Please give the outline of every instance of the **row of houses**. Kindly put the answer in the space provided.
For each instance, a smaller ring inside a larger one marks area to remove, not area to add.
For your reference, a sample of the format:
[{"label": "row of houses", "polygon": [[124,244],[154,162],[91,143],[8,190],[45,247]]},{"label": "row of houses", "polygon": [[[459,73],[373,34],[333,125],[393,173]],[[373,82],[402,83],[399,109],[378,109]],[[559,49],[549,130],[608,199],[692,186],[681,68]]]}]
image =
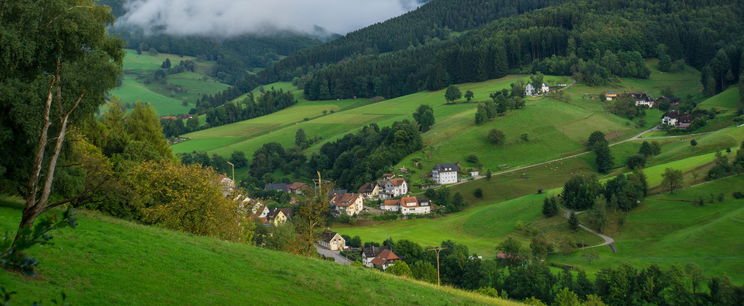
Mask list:
[{"label": "row of houses", "polygon": [[[386,248],[373,246],[362,249],[362,263],[367,267],[380,269],[384,271],[402,259],[392,251]],[[319,246],[334,251],[348,250],[345,239],[339,234],[333,231],[325,230],[320,236],[320,238],[317,242]]]},{"label": "row of houses", "polygon": [[616,99],[621,99],[626,98],[634,100],[636,106],[642,106],[648,108],[652,108],[657,107],[660,103],[664,102],[668,102],[672,105],[679,104],[680,100],[679,98],[672,98],[664,96],[655,99],[646,93],[623,93],[619,94],[615,92],[609,91],[604,94],[606,101],[612,101]]},{"label": "row of houses", "polygon": [[358,190],[359,193],[363,195],[366,200],[382,200],[394,198],[408,194],[409,190],[407,181],[403,178],[394,178],[392,174],[386,174],[384,179],[362,185]]}]

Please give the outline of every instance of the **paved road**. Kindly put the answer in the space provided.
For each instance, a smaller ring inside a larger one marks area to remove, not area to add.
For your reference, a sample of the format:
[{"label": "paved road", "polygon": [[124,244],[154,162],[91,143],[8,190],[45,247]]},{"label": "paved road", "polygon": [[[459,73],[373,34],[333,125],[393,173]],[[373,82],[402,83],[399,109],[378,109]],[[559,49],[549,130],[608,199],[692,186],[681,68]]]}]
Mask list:
[{"label": "paved road", "polygon": [[320,254],[326,257],[333,257],[336,263],[344,264],[346,265],[350,265],[351,261],[343,256],[337,251],[332,251],[328,249],[322,247],[316,244],[315,246],[319,254]]},{"label": "paved road", "polygon": [[[614,253],[617,253],[614,244],[615,240],[611,237],[600,233],[592,229],[587,227],[582,224],[578,224],[580,228],[603,239],[605,242],[595,245],[583,247],[584,249],[605,246],[609,246]],[[571,210],[568,210],[563,213],[563,218],[570,219]],[[584,212],[575,212],[578,215]]]}]

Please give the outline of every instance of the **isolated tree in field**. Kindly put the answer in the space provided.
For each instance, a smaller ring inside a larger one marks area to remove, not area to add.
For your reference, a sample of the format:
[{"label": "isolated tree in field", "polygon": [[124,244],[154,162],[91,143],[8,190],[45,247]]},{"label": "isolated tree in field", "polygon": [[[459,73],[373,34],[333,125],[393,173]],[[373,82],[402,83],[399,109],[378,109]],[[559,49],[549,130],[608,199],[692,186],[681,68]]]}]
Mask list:
[{"label": "isolated tree in field", "polygon": [[489,117],[488,116],[488,111],[483,103],[482,103],[478,105],[477,110],[475,116],[475,125],[479,125],[483,124],[488,121]]},{"label": "isolated tree in field", "polygon": [[693,138],[690,142],[690,145],[693,147],[697,146],[698,142],[694,139]]},{"label": "isolated tree in field", "polygon": [[123,56],[122,41],[106,33],[106,26],[112,24],[114,20],[107,7],[97,5],[92,1],[73,1],[50,0],[41,2],[15,1],[3,1],[0,22],[5,43],[0,45],[0,85],[0,89],[4,94],[0,95],[0,136],[0,152],[0,175],[6,188],[22,189],[25,194],[25,205],[13,245],[33,234],[33,227],[35,219],[48,210],[88,196],[92,190],[87,189],[69,199],[57,199],[53,197],[55,176],[58,164],[66,165],[65,142],[70,126],[95,113],[104,100],[106,92],[115,86],[120,73]]},{"label": "isolated tree in field", "polygon": [[421,132],[425,132],[429,130],[434,125],[435,121],[434,112],[432,107],[428,105],[420,105],[416,112],[413,115],[414,119],[418,124]]},{"label": "isolated tree in field", "polygon": [[161,68],[166,69],[167,69],[171,68],[172,64],[171,66],[171,60],[170,62],[169,58],[166,58],[164,62],[162,63]]},{"label": "isolated tree in field", "polygon": [[612,158],[611,152],[607,143],[606,142],[602,144],[597,144],[594,151],[596,156],[595,160],[597,167],[598,172],[605,174],[611,170],[614,165],[613,156]]},{"label": "isolated tree in field", "polygon": [[666,168],[664,173],[662,175],[663,179],[662,184],[668,192],[673,193],[677,190],[682,187],[683,183],[683,174],[681,170],[677,170],[669,168]]},{"label": "isolated tree in field", "polygon": [[543,215],[547,218],[549,218],[555,216],[559,213],[559,210],[557,202],[558,202],[556,198],[554,197],[548,197],[544,199],[544,201],[542,211]]},{"label": "isolated tree in field", "polygon": [[590,150],[594,150],[596,145],[600,144],[607,143],[607,141],[603,132],[599,131],[594,131],[589,137],[587,143],[587,148]]},{"label": "isolated tree in field", "polygon": [[496,129],[492,129],[489,131],[488,138],[489,142],[495,145],[503,145],[505,142],[505,134],[501,131]]},{"label": "isolated tree in field", "polygon": [[477,188],[474,192],[473,194],[476,198],[481,199],[483,198],[483,190],[481,188]]},{"label": "isolated tree in field", "polygon": [[629,169],[633,170],[638,169],[645,167],[646,160],[644,156],[639,154],[635,154],[637,155],[630,156],[626,161],[626,165]]},{"label": "isolated tree in field", "polygon": [[660,144],[658,142],[654,142],[650,143],[646,141],[644,141],[641,146],[639,150],[639,153],[646,157],[654,156],[660,154],[661,152]]},{"label": "isolated tree in field", "polygon": [[569,228],[574,231],[578,230],[579,226],[579,221],[577,215],[573,212],[571,212],[568,220]]},{"label": "isolated tree in field", "polygon": [[466,98],[467,102],[469,102],[474,98],[474,94],[471,90],[467,90],[464,96]]},{"label": "isolated tree in field", "polygon": [[301,128],[296,131],[295,138],[295,145],[298,147],[303,149],[307,147],[308,143],[308,140],[306,135],[303,129]]},{"label": "isolated tree in field", "polygon": [[565,183],[563,192],[562,192],[561,197],[565,206],[572,209],[583,210],[593,207],[595,200],[602,190],[601,185],[595,176],[585,176],[581,175],[579,176],[574,176]]},{"label": "isolated tree in field", "polygon": [[540,260],[547,258],[548,255],[553,252],[554,248],[552,244],[545,239],[541,237],[535,237],[531,239],[530,247],[532,254],[535,259]]},{"label": "isolated tree in field", "polygon": [[445,96],[446,100],[448,103],[452,103],[456,100],[460,99],[462,96],[460,89],[456,86],[455,85],[451,85],[446,89]]}]

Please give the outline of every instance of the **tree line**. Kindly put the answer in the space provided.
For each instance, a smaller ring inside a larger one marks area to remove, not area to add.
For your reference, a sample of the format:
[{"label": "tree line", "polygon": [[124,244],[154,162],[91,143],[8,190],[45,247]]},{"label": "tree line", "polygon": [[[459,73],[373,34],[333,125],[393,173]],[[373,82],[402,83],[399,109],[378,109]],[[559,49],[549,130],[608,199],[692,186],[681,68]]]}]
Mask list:
[{"label": "tree line", "polygon": [[[521,301],[531,305],[623,305],[631,304],[680,305],[714,304],[719,305],[737,305],[744,302],[744,286],[736,286],[728,276],[705,277],[701,268],[693,264],[664,268],[654,265],[639,268],[626,264],[600,269],[593,281],[584,270],[565,266],[555,266],[563,269],[556,271],[543,261],[554,249],[549,241],[535,236],[527,247],[511,237],[497,245],[496,250],[503,255],[498,258],[482,258],[470,252],[466,246],[453,241],[444,241],[438,246],[444,249],[439,253],[440,276],[443,284],[491,296]],[[437,283],[437,259],[434,252],[412,241],[389,239],[381,243],[363,242],[365,247],[380,246],[390,249],[403,260],[388,268],[387,272],[432,283]]]}]

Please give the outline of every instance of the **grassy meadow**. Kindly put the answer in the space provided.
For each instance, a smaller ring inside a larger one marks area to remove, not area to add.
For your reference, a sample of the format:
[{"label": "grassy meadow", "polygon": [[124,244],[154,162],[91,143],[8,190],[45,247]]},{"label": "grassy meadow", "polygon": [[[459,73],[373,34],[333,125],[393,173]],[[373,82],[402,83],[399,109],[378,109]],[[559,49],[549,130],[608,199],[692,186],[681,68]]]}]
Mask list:
[{"label": "grassy meadow", "polygon": [[[579,266],[593,271],[620,263],[627,263],[639,267],[655,264],[663,266],[693,264],[700,265],[708,276],[725,274],[738,284],[744,282],[744,243],[738,233],[744,223],[744,199],[734,199],[730,194],[735,191],[744,191],[744,175],[733,177],[681,190],[673,194],[659,194],[646,199],[642,205],[625,216],[623,225],[619,226],[617,220],[611,220],[612,224],[608,234],[615,238],[618,252],[614,254],[607,248],[580,250],[573,254],[554,256],[550,261]],[[711,195],[717,196],[722,193],[725,198],[723,202],[710,203]],[[700,206],[693,202],[702,197],[705,201],[705,206]],[[616,219],[623,218],[617,214]]]},{"label": "grassy meadow", "polygon": [[[79,215],[79,226],[74,229],[63,229],[54,232],[54,245],[33,247],[28,253],[40,260],[39,275],[31,278],[8,272],[0,273],[0,283],[6,290],[19,292],[10,301],[17,305],[30,304],[35,301],[48,302],[63,292],[67,295],[67,302],[74,304],[125,304],[129,305],[180,304],[302,304],[306,305],[395,304],[404,301],[413,304],[438,305],[465,304],[517,304],[463,291],[400,278],[365,268],[346,266],[317,259],[312,259],[264,249],[140,225],[94,213],[81,211]],[[0,231],[15,230],[21,213],[17,201],[4,199],[0,203]]]},{"label": "grassy meadow", "polygon": [[[203,95],[214,94],[230,87],[221,83],[208,75],[215,63],[199,60],[192,57],[169,54],[161,54],[153,55],[146,52],[140,54],[128,48],[125,55],[122,80],[121,85],[110,92],[110,96],[115,96],[121,99],[124,104],[131,104],[139,101],[149,103],[160,116],[186,114],[194,106],[197,99]],[[176,67],[182,60],[191,60],[196,62],[196,72],[184,72],[167,76],[164,82],[145,82],[145,79],[159,69],[165,59],[170,59],[172,67]]]}]

